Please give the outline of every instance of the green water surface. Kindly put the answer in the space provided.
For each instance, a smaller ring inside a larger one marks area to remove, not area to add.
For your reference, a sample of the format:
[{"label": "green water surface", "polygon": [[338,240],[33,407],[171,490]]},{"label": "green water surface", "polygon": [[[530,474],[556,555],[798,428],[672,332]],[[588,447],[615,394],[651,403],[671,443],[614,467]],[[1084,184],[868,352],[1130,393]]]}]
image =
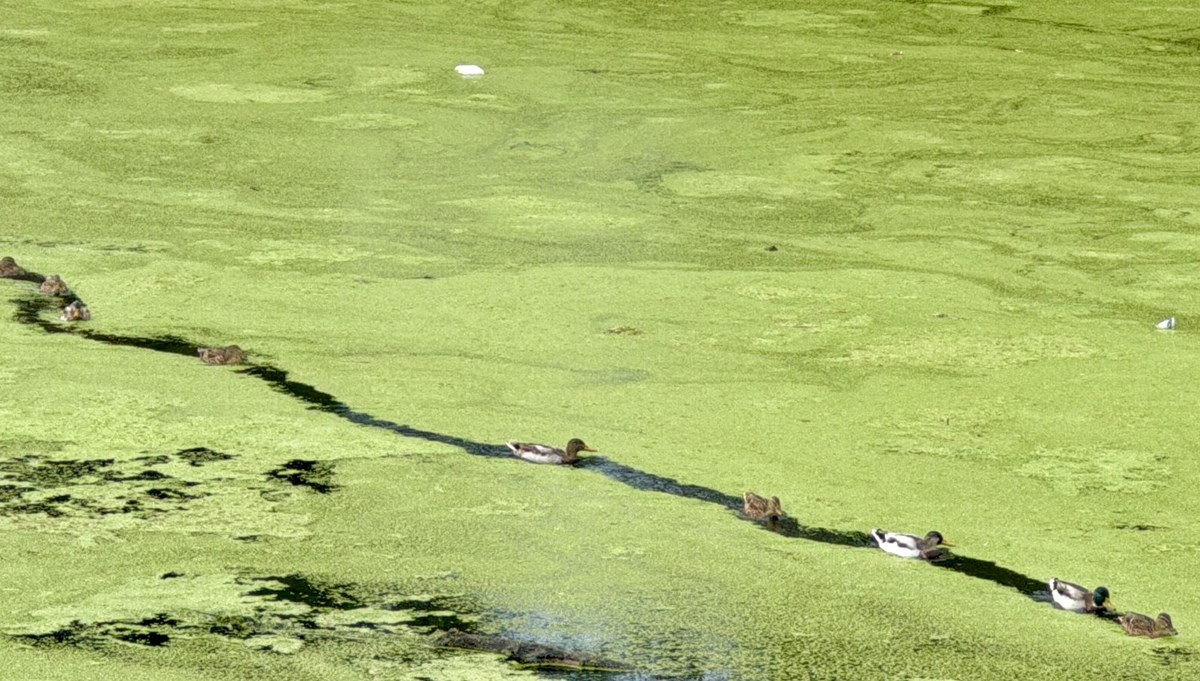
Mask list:
[{"label": "green water surface", "polygon": [[[1198,233],[1196,109],[1200,8],[1182,0],[975,4],[898,1],[522,2],[28,0],[0,12],[0,250],[35,272],[60,274],[91,307],[97,332],[140,337],[174,334],[201,344],[235,344],[365,414],[475,442],[586,440],[613,463],[737,497],[746,489],[777,496],[800,524],[839,530],[941,531],[960,552],[1031,577],[1109,586],[1119,610],[1172,613],[1178,638],[1132,639],[1108,621],[1066,613],[994,582],[869,550],[772,535],[713,502],[633,488],[592,468],[540,467],[361,425],[313,409],[249,377],[188,358],[43,331],[0,317],[0,677],[13,679],[491,679],[535,676],[489,655],[433,649],[428,612],[491,632],[622,660],[643,679],[1188,679],[1200,675],[1196,464]],[[271,474],[298,460],[318,463],[334,490],[324,495]],[[4,299],[35,296],[27,282],[0,281]],[[177,454],[199,446],[228,457],[199,460]],[[479,63],[483,78],[461,79],[453,67]],[[288,596],[294,583],[316,585],[308,599]]]}]

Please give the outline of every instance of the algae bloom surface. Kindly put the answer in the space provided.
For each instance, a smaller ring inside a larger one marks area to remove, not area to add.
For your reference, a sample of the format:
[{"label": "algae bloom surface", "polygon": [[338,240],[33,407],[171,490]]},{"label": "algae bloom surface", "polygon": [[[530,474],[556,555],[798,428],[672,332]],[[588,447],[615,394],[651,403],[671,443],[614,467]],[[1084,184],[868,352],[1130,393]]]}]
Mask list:
[{"label": "algae bloom surface", "polygon": [[[1197,352],[1194,78],[1196,9],[1189,4],[834,2],[665,3],[123,2],[79,0],[8,7],[0,21],[0,186],[6,213],[0,252],[41,275],[58,274],[91,309],[92,321],[67,324],[31,281],[1,278],[0,351],[0,678],[25,679],[869,679],[1186,679],[1199,675],[1195,567]],[[1155,641],[1127,637],[1112,621],[1055,610],[1042,586],[1052,577],[1110,589],[1119,610],[1171,614],[1179,636]],[[918,534],[937,529],[955,544],[955,558],[935,564],[897,559],[873,548],[865,532],[875,527]],[[600,451],[574,468],[531,465],[506,455],[505,439],[563,444],[578,436]],[[787,516],[769,531],[739,516],[744,490],[779,496]],[[249,352],[246,366],[205,366],[195,349],[236,344]],[[530,664],[533,649],[578,665]],[[480,64],[484,77],[460,78],[456,64]],[[485,640],[487,651],[441,644]]]}]

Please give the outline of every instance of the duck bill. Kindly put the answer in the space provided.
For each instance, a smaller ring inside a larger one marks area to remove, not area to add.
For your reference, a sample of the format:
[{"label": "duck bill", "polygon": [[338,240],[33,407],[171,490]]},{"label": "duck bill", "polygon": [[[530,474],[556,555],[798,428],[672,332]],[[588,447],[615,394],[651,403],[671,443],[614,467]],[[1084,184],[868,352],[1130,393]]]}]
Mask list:
[{"label": "duck bill", "polygon": [[597,452],[598,451],[590,447],[583,447],[581,451],[593,452]]},{"label": "duck bill", "polygon": [[951,547],[955,547],[955,545],[947,541],[942,541],[939,546]]}]

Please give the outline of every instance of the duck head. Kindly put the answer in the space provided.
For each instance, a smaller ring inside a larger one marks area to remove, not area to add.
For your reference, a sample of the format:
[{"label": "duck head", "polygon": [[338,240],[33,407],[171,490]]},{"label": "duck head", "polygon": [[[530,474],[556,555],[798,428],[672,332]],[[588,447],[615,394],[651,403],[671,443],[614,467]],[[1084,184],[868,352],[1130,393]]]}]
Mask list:
[{"label": "duck head", "polygon": [[1101,586],[1096,588],[1093,592],[1092,600],[1094,605],[1098,608],[1105,607],[1112,607],[1112,602],[1110,593],[1106,586]]},{"label": "duck head", "polygon": [[569,457],[574,457],[581,451],[595,452],[595,450],[586,445],[586,443],[580,439],[574,438],[567,443],[566,451]]},{"label": "duck head", "polygon": [[946,546],[953,547],[954,545],[945,540],[944,536],[939,531],[930,531],[925,537],[926,541],[935,546]]}]

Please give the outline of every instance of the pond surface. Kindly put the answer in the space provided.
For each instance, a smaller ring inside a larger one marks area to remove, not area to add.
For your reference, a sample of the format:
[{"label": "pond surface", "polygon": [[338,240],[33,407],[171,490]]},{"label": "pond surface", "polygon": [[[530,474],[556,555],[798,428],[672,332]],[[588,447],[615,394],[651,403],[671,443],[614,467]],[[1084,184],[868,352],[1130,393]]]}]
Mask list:
[{"label": "pond surface", "polygon": [[[93,320],[66,326],[32,281],[0,280],[0,447],[0,651],[9,679],[248,679],[1179,679],[1196,677],[1200,597],[1188,586],[1200,545],[1189,528],[1196,513],[1197,304],[1196,83],[1198,9],[1187,3],[993,4],[898,2],[482,2],[26,2],[0,16],[0,251],[35,273],[60,275],[91,310]],[[1171,614],[1180,636],[1152,641],[1127,637],[1112,622],[1055,610],[1042,589],[1051,577],[1110,589],[1118,610]],[[616,662],[631,672],[517,666],[499,654],[438,646],[450,630]],[[897,559],[869,546],[874,527],[922,535],[936,528],[954,544],[955,557],[932,564]],[[563,444],[578,436],[600,451],[575,468],[530,465],[505,455],[505,439]],[[780,496],[787,518],[769,529],[739,516],[743,491]],[[247,367],[204,366],[194,350],[236,344],[250,352]],[[483,66],[483,77],[459,77],[458,64]]]}]

